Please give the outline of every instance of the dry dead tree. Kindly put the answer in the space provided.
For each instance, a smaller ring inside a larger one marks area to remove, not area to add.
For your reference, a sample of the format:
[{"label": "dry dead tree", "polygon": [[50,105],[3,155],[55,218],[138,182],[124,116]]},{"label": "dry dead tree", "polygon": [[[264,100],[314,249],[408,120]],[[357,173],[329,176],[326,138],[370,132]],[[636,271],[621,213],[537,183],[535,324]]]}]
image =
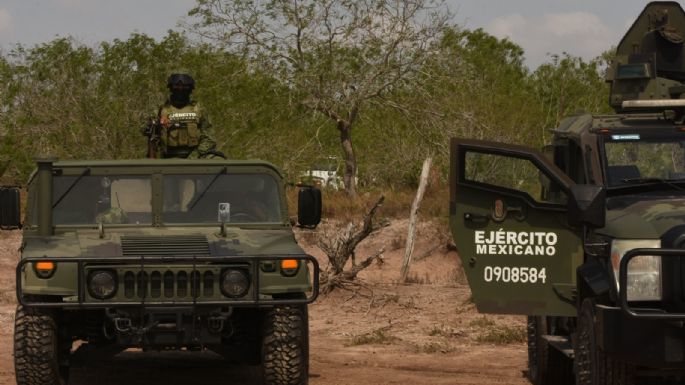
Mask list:
[{"label": "dry dead tree", "polygon": [[[361,229],[351,222],[345,226],[337,225],[324,229],[318,240],[318,245],[328,258],[329,264],[321,273],[321,292],[325,294],[330,292],[337,288],[345,288],[356,284],[355,280],[359,272],[371,265],[374,261],[381,260],[384,247],[358,264],[356,261],[355,250],[358,244],[370,235],[383,227],[389,226],[387,222],[374,225],[373,220],[377,210],[382,204],[385,196],[381,196],[369,212],[365,215]],[[348,261],[351,261],[351,267],[345,271]]]},{"label": "dry dead tree", "polygon": [[408,234],[406,242],[405,251],[401,272],[401,281],[406,283],[407,281],[414,245],[414,241],[416,229],[416,223],[418,219],[418,211],[425,192],[428,180],[428,176],[432,162],[432,156],[428,156],[423,163],[419,186],[414,201],[413,201],[410,213],[410,219],[408,229]]}]

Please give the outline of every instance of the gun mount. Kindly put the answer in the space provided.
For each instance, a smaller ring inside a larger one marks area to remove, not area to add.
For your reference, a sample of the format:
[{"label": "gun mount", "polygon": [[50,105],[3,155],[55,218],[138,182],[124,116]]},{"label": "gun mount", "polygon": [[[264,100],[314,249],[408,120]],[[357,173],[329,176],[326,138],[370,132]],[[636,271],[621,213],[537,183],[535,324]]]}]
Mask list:
[{"label": "gun mount", "polygon": [[606,75],[606,81],[611,83],[610,104],[617,113],[641,111],[648,112],[673,111],[681,118],[685,113],[685,60],[683,48],[685,29],[685,11],[677,2],[661,1],[648,4],[621,40],[616,49],[616,54]]}]

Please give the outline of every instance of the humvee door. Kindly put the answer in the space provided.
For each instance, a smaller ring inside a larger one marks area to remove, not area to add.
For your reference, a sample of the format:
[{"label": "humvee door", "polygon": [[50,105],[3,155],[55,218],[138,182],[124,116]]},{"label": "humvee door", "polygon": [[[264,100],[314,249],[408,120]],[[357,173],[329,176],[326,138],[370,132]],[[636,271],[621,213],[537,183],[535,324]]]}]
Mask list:
[{"label": "humvee door", "polygon": [[582,263],[583,253],[580,230],[568,226],[566,203],[572,181],[560,170],[539,152],[525,147],[475,140],[452,139],[451,144],[450,206],[450,224],[453,237],[478,310],[482,312],[536,315],[575,315],[573,293],[575,286],[575,268]]}]

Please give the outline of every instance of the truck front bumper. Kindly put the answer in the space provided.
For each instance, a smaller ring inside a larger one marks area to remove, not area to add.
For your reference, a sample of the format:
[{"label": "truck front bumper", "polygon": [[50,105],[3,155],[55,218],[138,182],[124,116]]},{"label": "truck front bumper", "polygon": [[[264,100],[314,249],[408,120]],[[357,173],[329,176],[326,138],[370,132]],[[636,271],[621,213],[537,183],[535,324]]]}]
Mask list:
[{"label": "truck front bumper", "polygon": [[685,257],[685,250],[679,249],[660,249],[645,248],[629,250],[622,258],[619,269],[619,302],[617,307],[600,305],[596,306],[595,328],[600,346],[605,351],[614,357],[643,366],[655,368],[685,368],[685,313],[668,312],[658,307],[647,308],[644,304],[629,302],[627,296],[628,274],[628,264],[633,258],[643,255],[654,255],[659,256],[663,259]]},{"label": "truck front bumper", "polygon": [[685,329],[683,321],[672,321],[643,318],[639,318],[628,315],[619,307],[596,305],[596,313],[595,328],[599,344],[602,349],[614,357],[643,366],[658,368],[676,368],[685,366]]}]

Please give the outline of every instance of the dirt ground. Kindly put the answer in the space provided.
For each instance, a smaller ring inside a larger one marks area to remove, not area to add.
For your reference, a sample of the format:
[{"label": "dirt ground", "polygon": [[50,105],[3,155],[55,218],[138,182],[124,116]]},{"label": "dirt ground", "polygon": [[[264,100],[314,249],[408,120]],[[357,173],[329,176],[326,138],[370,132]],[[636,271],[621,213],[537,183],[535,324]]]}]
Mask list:
[{"label": "dirt ground", "polygon": [[[444,247],[448,239],[437,224],[421,223],[414,255],[418,258],[411,266],[411,284],[398,284],[407,226],[407,221],[393,221],[390,225],[363,242],[357,255],[360,259],[385,246],[384,263],[371,266],[361,274],[363,285],[353,291],[340,290],[320,299],[310,307],[310,385],[419,384],[530,384],[525,376],[526,360],[525,325],[523,317],[480,315],[470,302],[470,292],[463,278],[456,253]],[[253,384],[256,368],[227,365],[220,357],[209,353],[170,352],[166,353],[143,353],[126,351],[110,361],[86,369],[80,368],[73,369],[70,384],[97,385],[122,384]],[[0,385],[14,384],[12,345],[14,306],[14,268],[19,255],[20,231],[0,231]],[[298,238],[303,247],[325,266],[325,257],[315,245],[316,234],[300,232]]]}]

